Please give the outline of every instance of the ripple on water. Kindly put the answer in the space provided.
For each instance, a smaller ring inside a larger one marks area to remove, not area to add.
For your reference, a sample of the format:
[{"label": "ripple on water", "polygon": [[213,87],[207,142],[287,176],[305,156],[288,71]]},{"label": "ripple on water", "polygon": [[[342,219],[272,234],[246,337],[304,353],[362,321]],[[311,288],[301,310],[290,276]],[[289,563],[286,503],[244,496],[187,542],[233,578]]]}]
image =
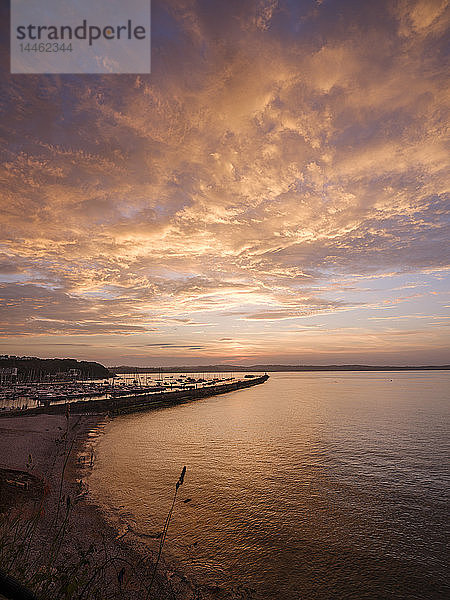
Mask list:
[{"label": "ripple on water", "polygon": [[293,600],[304,599],[444,598],[447,593],[445,544],[448,527],[446,512],[448,481],[448,372],[384,373],[276,373],[262,386],[149,413],[114,418],[98,444],[96,465],[90,481],[92,494],[107,508],[123,506],[122,518],[128,519],[150,547],[155,543],[151,536],[161,528],[171,501],[174,485],[184,464],[188,469],[169,531],[166,551],[183,565],[185,570],[202,582],[230,588],[242,582],[255,590],[255,598]]}]

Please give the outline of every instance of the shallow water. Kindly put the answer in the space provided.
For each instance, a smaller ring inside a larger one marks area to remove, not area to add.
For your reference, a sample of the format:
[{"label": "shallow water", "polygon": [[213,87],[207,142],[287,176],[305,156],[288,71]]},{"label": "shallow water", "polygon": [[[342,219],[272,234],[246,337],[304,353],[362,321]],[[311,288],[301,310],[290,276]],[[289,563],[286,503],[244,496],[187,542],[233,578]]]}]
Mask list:
[{"label": "shallow water", "polygon": [[[445,598],[450,588],[446,587],[446,553],[448,469],[448,407],[450,372],[428,372],[380,372],[272,373],[267,384],[162,410],[119,417],[110,422],[98,443],[96,465],[90,479],[91,494],[111,514],[127,520],[137,532],[149,537],[160,531],[171,502],[174,486],[184,464],[187,468],[185,483],[181,486],[165,549],[197,581],[230,589],[240,585],[252,589],[256,599],[406,599]],[[153,549],[155,541],[144,537]]]}]

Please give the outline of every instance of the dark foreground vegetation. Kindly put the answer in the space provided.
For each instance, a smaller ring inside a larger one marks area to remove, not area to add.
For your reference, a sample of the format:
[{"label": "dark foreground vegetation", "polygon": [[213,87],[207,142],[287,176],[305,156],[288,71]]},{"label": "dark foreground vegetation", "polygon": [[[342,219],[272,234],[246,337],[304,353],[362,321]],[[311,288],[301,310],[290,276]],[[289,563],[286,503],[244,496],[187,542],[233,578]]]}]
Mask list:
[{"label": "dark foreground vegetation", "polygon": [[[126,532],[120,536],[105,522],[101,513],[87,498],[86,478],[95,460],[95,452],[88,444],[89,432],[97,421],[94,416],[85,420],[68,414],[56,417],[42,416],[29,423],[35,438],[38,431],[49,440],[45,448],[34,442],[35,454],[30,453],[23,469],[0,468],[0,598],[22,600],[210,600],[210,596],[171,571],[169,577],[161,556],[179,488],[183,484],[186,468],[182,469],[180,477],[174,484],[173,497],[160,499],[171,508],[165,522],[155,536],[155,549],[127,545]],[[59,433],[51,442],[49,431]],[[21,436],[19,429],[15,434]]]}]

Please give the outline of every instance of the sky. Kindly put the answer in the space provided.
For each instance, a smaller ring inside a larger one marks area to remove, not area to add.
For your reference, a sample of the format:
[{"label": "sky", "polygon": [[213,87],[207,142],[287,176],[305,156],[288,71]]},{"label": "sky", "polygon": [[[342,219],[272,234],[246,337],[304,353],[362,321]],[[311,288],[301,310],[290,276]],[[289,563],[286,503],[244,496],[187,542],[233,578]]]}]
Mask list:
[{"label": "sky", "polygon": [[282,364],[450,364],[449,336],[448,67],[448,0],[226,0],[152,0],[152,73],[148,75],[9,75],[9,15],[3,7],[0,107],[1,168],[0,281],[0,353],[95,360],[107,365]]}]

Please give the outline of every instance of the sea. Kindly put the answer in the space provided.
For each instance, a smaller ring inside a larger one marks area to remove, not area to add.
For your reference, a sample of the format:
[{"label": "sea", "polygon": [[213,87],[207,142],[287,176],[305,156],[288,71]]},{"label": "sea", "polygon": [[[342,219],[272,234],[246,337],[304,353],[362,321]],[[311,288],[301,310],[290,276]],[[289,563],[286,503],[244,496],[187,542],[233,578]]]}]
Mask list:
[{"label": "sea", "polygon": [[257,600],[408,599],[449,599],[448,564],[449,417],[450,371],[383,372],[277,372],[262,385],[150,412],[120,416],[110,421],[97,441],[95,465],[89,481],[91,495],[113,521],[126,525],[155,552],[182,468],[186,465],[186,477],[179,489],[164,548],[165,559],[174,562],[187,576],[200,583]]}]

